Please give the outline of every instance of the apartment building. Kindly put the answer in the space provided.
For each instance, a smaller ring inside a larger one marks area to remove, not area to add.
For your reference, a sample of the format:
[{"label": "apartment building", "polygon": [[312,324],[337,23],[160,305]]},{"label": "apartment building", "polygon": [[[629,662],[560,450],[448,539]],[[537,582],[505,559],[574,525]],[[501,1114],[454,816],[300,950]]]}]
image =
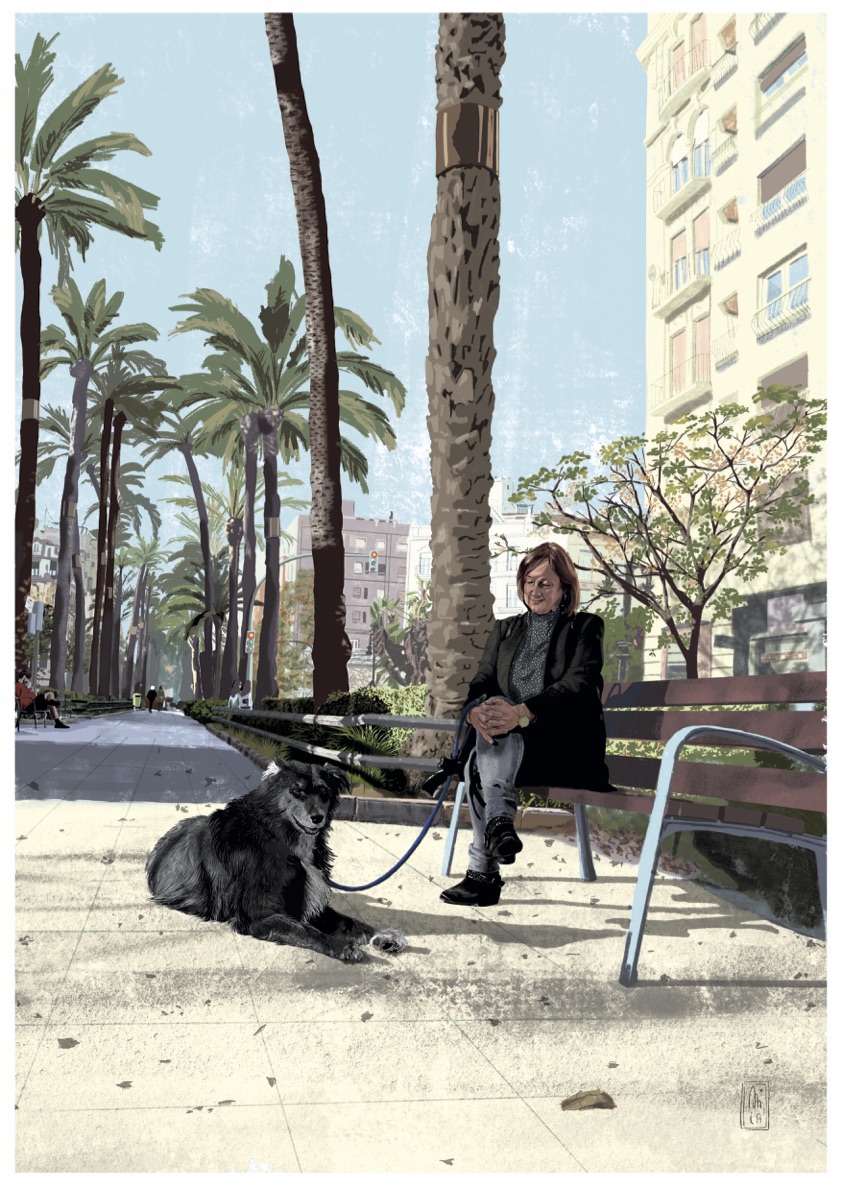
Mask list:
[{"label": "apartment building", "polygon": [[[491,589],[494,617],[500,619],[520,614],[525,608],[517,593],[516,574],[523,552],[533,548],[544,540],[555,540],[570,554],[579,572],[583,603],[591,597],[596,584],[590,573],[590,553],[574,536],[550,533],[544,528],[538,529],[534,523],[535,506],[529,502],[513,502],[509,499],[513,489],[510,479],[500,477],[493,480],[489,501],[492,523],[490,531],[491,561]],[[408,540],[406,593],[418,589],[420,582],[431,578],[430,524],[413,524],[409,528]],[[498,549],[498,538],[505,537],[511,549]]]},{"label": "apartment building", "polygon": [[[31,582],[31,593],[33,598],[42,600],[49,604],[54,604],[60,539],[58,527],[46,525],[42,527],[36,527],[33,538]],[[80,556],[84,588],[87,595],[93,596],[96,578],[96,559],[93,538],[85,529],[80,532]]]},{"label": "apartment building", "polygon": [[[646,138],[646,350],[648,381],[647,434],[652,435],[684,413],[735,399],[746,405],[759,386],[799,384],[817,396],[826,392],[826,16],[819,13],[724,13],[649,14],[647,37],[637,52],[648,79]],[[823,458],[808,472],[809,484],[818,501],[789,534],[786,554],[771,559],[768,573],[744,589],[748,598],[727,623],[706,625],[702,650],[706,675],[763,673],[825,668],[826,586],[826,466]],[[678,651],[672,648],[650,663],[647,677],[680,676],[684,671]]]},{"label": "apartment building", "polygon": [[[406,589],[408,524],[395,521],[391,513],[387,519],[357,517],[354,500],[342,500],[345,565],[344,593],[346,606],[346,631],[355,655],[364,654],[370,642],[371,633],[370,606],[380,596],[402,603]],[[289,530],[297,542],[293,554],[310,554],[312,546],[310,518],[307,514],[294,517]],[[313,567],[311,558],[305,557],[296,563],[291,577]]]}]

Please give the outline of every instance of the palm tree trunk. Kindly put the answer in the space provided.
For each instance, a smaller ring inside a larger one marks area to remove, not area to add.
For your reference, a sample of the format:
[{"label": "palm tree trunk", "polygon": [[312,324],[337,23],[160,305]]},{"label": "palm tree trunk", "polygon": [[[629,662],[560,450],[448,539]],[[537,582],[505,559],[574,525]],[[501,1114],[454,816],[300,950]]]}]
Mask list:
[{"label": "palm tree trunk", "polygon": [[117,521],[119,514],[119,500],[118,483],[122,433],[127,417],[121,409],[114,420],[112,461],[110,471],[109,494],[105,543],[106,554],[103,613],[101,629],[99,667],[99,695],[110,698],[112,692],[110,687],[114,618],[114,577]]},{"label": "palm tree trunk", "polygon": [[437,203],[432,225],[428,258],[430,338],[427,378],[431,448],[432,498],[431,506],[432,608],[429,624],[429,715],[447,717],[458,715],[492,623],[489,550],[491,467],[489,460],[494,399],[491,372],[495,354],[493,324],[499,298],[499,231],[500,193],[495,131],[501,102],[499,74],[504,60],[504,23],[501,13],[441,14],[436,59],[437,93]]},{"label": "palm tree trunk", "polygon": [[15,669],[24,665],[28,617],[26,601],[30,594],[32,566],[32,546],[36,513],[36,473],[39,433],[40,387],[40,340],[41,330],[40,297],[42,263],[38,240],[38,227],[44,217],[43,203],[34,195],[27,195],[16,205],[15,216],[21,228],[20,245],[20,264],[23,294],[20,323],[22,378],[22,403],[20,427],[20,457],[15,520]]},{"label": "palm tree trunk", "polygon": [[84,669],[86,638],[86,602],[83,573],[80,562],[80,551],[78,521],[76,522],[74,537],[74,550],[72,574],[73,578],[75,615],[74,632],[74,651],[73,672],[71,680],[71,689],[77,693],[83,693],[84,683]]},{"label": "palm tree trunk", "polygon": [[194,694],[192,679],[191,659],[192,653],[189,643],[185,642],[181,652],[181,681],[179,695],[179,701],[183,701],[191,698]]},{"label": "palm tree trunk", "polygon": [[110,444],[111,427],[114,404],[113,399],[109,397],[106,401],[103,410],[103,423],[100,448],[99,513],[97,537],[97,564],[93,619],[91,657],[89,675],[89,693],[99,694],[99,649],[101,629],[101,619],[105,580],[105,568],[107,553],[108,452]]},{"label": "palm tree trunk", "polygon": [[199,644],[197,635],[191,635],[188,640],[191,658],[193,689],[193,698],[203,698],[201,682],[201,673],[199,659]]},{"label": "palm tree trunk", "polygon": [[152,583],[152,576],[149,575],[147,586],[143,625],[142,647],[140,657],[141,673],[140,678],[142,693],[147,689],[147,673],[148,651],[150,639],[150,626]]},{"label": "palm tree trunk", "polygon": [[190,443],[186,441],[180,441],[179,448],[185,459],[195,501],[199,523],[200,541],[204,573],[204,598],[207,615],[204,622],[204,649],[200,657],[203,689],[209,692],[207,697],[213,697],[214,641],[212,617],[215,605],[215,593],[207,509],[200,479]]},{"label": "palm tree trunk", "polygon": [[229,608],[224,650],[222,664],[221,691],[231,692],[237,677],[237,663],[239,635],[238,604],[239,572],[239,554],[243,531],[243,522],[241,518],[229,518],[226,524],[226,534],[229,551],[229,571],[228,575],[229,595]]},{"label": "palm tree trunk", "polygon": [[145,565],[140,568],[136,582],[132,613],[125,653],[121,687],[121,694],[124,699],[131,697],[133,690],[133,677],[135,648],[138,636],[138,620],[143,606],[145,593],[146,569]]},{"label": "palm tree trunk", "polygon": [[301,80],[294,21],[291,13],[266,13],[265,21],[295,201],[305,291],[307,296],[306,329],[311,375],[310,393],[311,521],[315,600],[313,695],[316,708],[333,692],[349,690],[347,666],[352,650],[345,629],[344,572],[344,546],[342,536],[339,409],[338,399],[339,381],[335,339],[335,324],[326,214],[319,162]]},{"label": "palm tree trunk", "polygon": [[255,510],[257,479],[257,456],[259,437],[256,414],[244,414],[240,421],[243,440],[245,481],[244,534],[244,555],[242,581],[242,594],[244,619],[238,671],[239,680],[245,681],[248,669],[248,655],[245,651],[246,633],[251,627],[250,614],[255,593],[256,577],[256,543]]},{"label": "palm tree trunk", "polygon": [[78,531],[78,493],[83,445],[85,437],[88,387],[94,369],[89,360],[79,359],[70,366],[70,373],[75,381],[73,390],[70,438],[61,505],[59,546],[52,636],[50,654],[50,684],[54,687],[64,687],[67,656],[67,637],[74,544]]},{"label": "palm tree trunk", "polygon": [[264,590],[264,603],[253,705],[260,708],[263,697],[277,697],[277,648],[279,601],[280,513],[277,467],[278,436],[282,415],[279,410],[267,410],[260,416],[263,452],[264,498],[264,532],[266,548],[266,580]]},{"label": "palm tree trunk", "polygon": [[123,566],[120,565],[115,586],[113,621],[113,631],[111,645],[111,667],[109,687],[116,697],[120,698],[120,665],[119,660],[122,608]]}]

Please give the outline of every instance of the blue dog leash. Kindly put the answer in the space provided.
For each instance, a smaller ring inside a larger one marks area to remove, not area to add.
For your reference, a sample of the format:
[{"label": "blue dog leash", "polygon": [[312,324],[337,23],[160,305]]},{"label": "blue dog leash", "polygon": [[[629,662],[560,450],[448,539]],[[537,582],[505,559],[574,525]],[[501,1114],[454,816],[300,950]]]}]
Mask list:
[{"label": "blue dog leash", "polygon": [[[423,840],[434,820],[445,798],[454,774],[452,772],[446,779],[441,792],[432,809],[417,838],[403,856],[387,871],[379,877],[365,884],[357,886],[348,886],[328,880],[330,887],[342,891],[363,891],[371,888],[387,880],[405,864]],[[455,761],[459,754],[462,730],[468,711],[472,708],[468,707],[462,712],[455,736],[452,758]]]}]

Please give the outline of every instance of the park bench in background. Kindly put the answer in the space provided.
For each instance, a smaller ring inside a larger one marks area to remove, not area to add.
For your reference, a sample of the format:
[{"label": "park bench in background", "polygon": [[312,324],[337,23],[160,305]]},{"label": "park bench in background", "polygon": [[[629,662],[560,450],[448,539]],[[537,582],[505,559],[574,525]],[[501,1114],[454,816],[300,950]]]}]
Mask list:
[{"label": "park bench in background", "polygon": [[65,695],[61,702],[61,718],[70,718],[74,716],[93,715],[125,711],[132,708],[132,700],[88,700]]}]

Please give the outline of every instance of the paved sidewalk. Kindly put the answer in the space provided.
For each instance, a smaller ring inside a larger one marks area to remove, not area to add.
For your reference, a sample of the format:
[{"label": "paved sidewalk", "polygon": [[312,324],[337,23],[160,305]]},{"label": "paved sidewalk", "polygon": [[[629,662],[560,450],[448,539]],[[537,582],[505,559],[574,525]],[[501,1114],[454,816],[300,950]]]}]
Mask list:
[{"label": "paved sidewalk", "polygon": [[[73,732],[22,730],[17,741],[17,1170],[21,1172],[641,1172],[815,1172],[825,1170],[825,947],[721,901],[690,882],[657,878],[637,988],[624,990],[617,982],[635,870],[602,860],[597,884],[580,883],[574,846],[558,831],[529,832],[497,907],[460,911],[438,900],[443,830],[434,830],[395,877],[365,893],[336,894],[336,905],[376,924],[403,928],[411,947],[393,960],[373,953],[365,964],[348,966],[300,949],[274,947],[149,903],[143,863],[155,840],[184,815],[207,812],[253,785],[258,770],[245,758],[181,715],[137,713],[75,726]],[[416,836],[416,826],[339,821],[332,830],[336,880],[361,884],[388,868]],[[616,1110],[562,1112],[563,1098],[593,1088],[612,1095]],[[750,1127],[750,1091],[770,1091],[768,1128]],[[455,879],[460,879],[467,843],[459,837]]]}]

